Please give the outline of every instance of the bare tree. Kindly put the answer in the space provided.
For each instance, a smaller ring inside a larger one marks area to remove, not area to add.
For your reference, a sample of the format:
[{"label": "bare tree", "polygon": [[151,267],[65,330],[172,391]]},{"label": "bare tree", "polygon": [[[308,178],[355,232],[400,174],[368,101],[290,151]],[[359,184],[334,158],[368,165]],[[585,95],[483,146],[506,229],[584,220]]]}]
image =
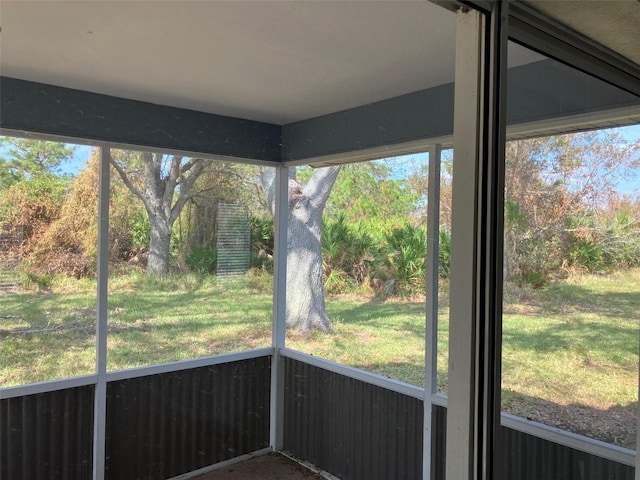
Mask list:
[{"label": "bare tree", "polygon": [[[286,322],[288,327],[306,333],[313,329],[327,331],[331,330],[331,322],[326,314],[324,293],[321,238],[323,212],[331,190],[340,171],[340,165],[316,169],[306,185],[302,185],[297,181],[295,169],[289,169],[289,208],[287,254],[287,301]],[[262,178],[271,212],[275,212],[274,197],[274,172],[271,168]]]},{"label": "bare tree", "polygon": [[618,132],[604,130],[526,139],[508,142],[506,152],[505,209],[505,264],[507,276],[522,274],[528,271],[544,272],[556,269],[565,261],[571,242],[576,236],[589,234],[593,217],[600,210],[620,197],[617,187],[619,183],[636,175],[640,166],[640,141],[628,143]]}]

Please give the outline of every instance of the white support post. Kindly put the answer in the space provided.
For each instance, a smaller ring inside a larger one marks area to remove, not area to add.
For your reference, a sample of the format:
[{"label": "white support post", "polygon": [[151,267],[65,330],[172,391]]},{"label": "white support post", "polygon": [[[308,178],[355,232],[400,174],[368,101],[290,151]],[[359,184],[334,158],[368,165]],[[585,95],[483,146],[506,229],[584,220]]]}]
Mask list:
[{"label": "white support post", "polygon": [[462,8],[457,12],[453,179],[449,345],[449,374],[446,459],[446,478],[460,480],[499,480],[501,463],[495,460],[500,450],[500,417],[503,211],[505,126],[506,112],[506,58],[508,2],[492,2],[490,17],[476,10]]},{"label": "white support post", "polygon": [[426,303],[426,333],[425,356],[424,422],[423,441],[423,480],[432,480],[432,441],[433,437],[432,412],[433,408],[432,395],[437,392],[437,344],[438,310],[439,250],[440,179],[441,157],[442,148],[440,144],[430,145],[429,153],[428,176],[427,234]]},{"label": "white support post", "polygon": [[109,240],[108,236],[109,220],[110,149],[108,147],[100,147],[100,165],[98,235],[97,293],[96,346],[96,371],[97,379],[95,389],[94,416],[93,473],[93,480],[103,480],[105,472],[106,398],[107,333],[107,317],[108,305],[107,301],[108,287],[108,258]]},{"label": "white support post", "polygon": [[450,293],[448,403],[447,418],[446,479],[469,480],[474,478],[475,399],[476,395],[475,381],[476,321],[475,294],[476,264],[477,194],[478,161],[481,156],[479,137],[480,133],[481,89],[480,75],[483,59],[483,44],[484,24],[482,14],[474,10],[457,12],[454,135]]},{"label": "white support post", "polygon": [[281,166],[276,168],[276,173],[274,182],[275,196],[274,227],[275,231],[274,246],[273,308],[272,331],[272,343],[273,349],[271,375],[270,406],[270,446],[275,451],[280,451],[283,445],[284,401],[284,372],[281,351],[285,346],[286,320],[286,302],[287,242],[288,218],[289,213],[288,190],[288,167]]}]

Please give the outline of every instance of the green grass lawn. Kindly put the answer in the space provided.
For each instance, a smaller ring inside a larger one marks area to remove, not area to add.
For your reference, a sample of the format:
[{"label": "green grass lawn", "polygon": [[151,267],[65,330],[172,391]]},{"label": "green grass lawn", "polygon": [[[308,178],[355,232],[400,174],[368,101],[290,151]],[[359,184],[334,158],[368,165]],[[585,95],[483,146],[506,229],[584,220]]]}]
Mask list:
[{"label": "green grass lawn", "polygon": [[[506,286],[503,333],[503,407],[509,412],[617,444],[634,447],[638,381],[638,313],[640,309],[640,269],[607,276],[579,275],[538,290]],[[116,370],[269,346],[271,341],[271,295],[263,277],[225,279],[187,275],[148,280],[142,273],[112,278],[109,286],[108,369]],[[48,292],[25,292],[0,294],[0,387],[93,373],[95,358],[95,283],[84,281],[56,281]],[[425,307],[423,301],[386,301],[347,295],[327,297],[327,310],[335,331],[329,334],[314,333],[305,337],[290,331],[287,336],[287,347],[417,385],[423,386]],[[445,283],[440,297],[438,376],[439,390],[447,391],[448,297]]]}]

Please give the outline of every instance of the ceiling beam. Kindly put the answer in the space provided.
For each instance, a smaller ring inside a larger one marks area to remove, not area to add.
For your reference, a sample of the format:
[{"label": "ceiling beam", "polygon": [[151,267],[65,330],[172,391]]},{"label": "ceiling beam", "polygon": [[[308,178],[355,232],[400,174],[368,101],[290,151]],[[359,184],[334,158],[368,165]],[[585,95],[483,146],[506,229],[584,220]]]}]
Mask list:
[{"label": "ceiling beam", "polygon": [[[373,150],[392,145],[399,145],[425,139],[449,137],[453,135],[454,83],[436,87],[351,109],[283,126],[282,135],[282,161],[294,162],[307,159],[320,159],[326,156],[337,157],[341,154],[362,150]],[[557,133],[563,118],[567,119],[563,130],[568,132],[592,128],[584,120],[591,115],[597,115],[601,120],[602,112],[628,109],[638,112],[628,123],[636,123],[640,114],[640,98],[553,60],[544,60],[509,69],[507,89],[507,119],[509,127],[517,127],[519,137],[545,134],[545,122],[553,122],[553,133]],[[572,123],[575,118],[580,118],[580,123]],[[528,124],[533,126],[527,130]]]},{"label": "ceiling beam", "polygon": [[13,131],[59,136],[65,138],[76,138],[99,142],[108,142],[135,147],[159,149],[276,162],[280,161],[280,127],[270,124],[160,105],[0,76],[0,128]]},{"label": "ceiling beam", "polygon": [[[0,77],[0,127],[4,130],[120,144],[129,147],[230,157],[260,162],[321,163],[323,158],[339,159],[353,152],[368,152],[371,158],[386,149],[391,154],[403,145],[424,145],[425,141],[451,137],[453,133],[453,83],[302,121],[280,126],[109,96],[4,77]],[[553,60],[544,60],[509,69],[507,116],[509,128],[517,130],[518,137],[583,130],[594,126],[588,122],[590,115],[602,122],[608,112],[616,112],[615,124],[638,123],[640,115],[640,98]],[[624,111],[637,112],[626,120],[619,115]]]}]

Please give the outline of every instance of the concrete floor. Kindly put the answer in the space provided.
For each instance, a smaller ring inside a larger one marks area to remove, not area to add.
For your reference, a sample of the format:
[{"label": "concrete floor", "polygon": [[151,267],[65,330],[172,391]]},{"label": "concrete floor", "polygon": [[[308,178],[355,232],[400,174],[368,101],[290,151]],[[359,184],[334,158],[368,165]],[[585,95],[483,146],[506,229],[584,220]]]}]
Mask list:
[{"label": "concrete floor", "polygon": [[304,479],[308,480],[325,479],[322,476],[279,454],[270,453],[225,467],[194,478],[197,480],[295,480]]}]

